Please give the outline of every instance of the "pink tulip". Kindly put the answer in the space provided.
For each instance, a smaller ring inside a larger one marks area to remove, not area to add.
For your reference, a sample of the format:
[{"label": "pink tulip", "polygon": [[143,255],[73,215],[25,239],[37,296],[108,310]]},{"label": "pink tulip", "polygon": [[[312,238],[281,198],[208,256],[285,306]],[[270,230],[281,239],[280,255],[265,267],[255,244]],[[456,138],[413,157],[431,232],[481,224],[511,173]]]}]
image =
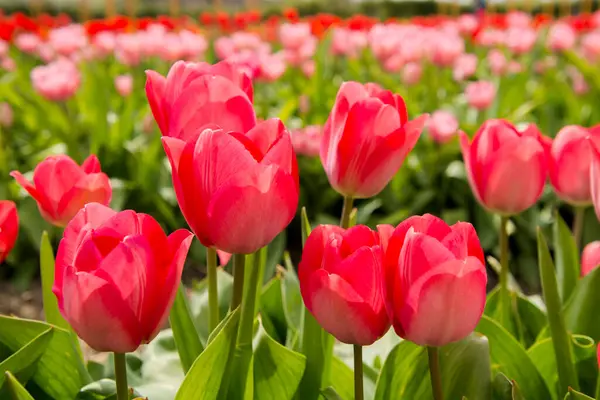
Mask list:
[{"label": "pink tulip", "polygon": [[259,77],[267,81],[272,82],[278,80],[285,73],[287,66],[284,57],[282,53],[278,53],[274,54],[263,55],[260,59],[260,72]]},{"label": "pink tulip", "polygon": [[600,62],[600,31],[594,31],[583,36],[581,43],[581,48],[584,56],[588,61],[592,63],[596,63]]},{"label": "pink tulip", "polygon": [[292,144],[295,152],[308,157],[315,157],[319,156],[322,139],[323,126],[312,125],[293,131],[291,135]]},{"label": "pink tulip", "polygon": [[386,333],[390,325],[383,294],[383,276],[382,263],[383,251],[378,233],[365,226],[356,226],[347,230],[331,225],[320,225],[312,231],[306,242],[298,269],[301,293],[305,305],[321,326],[339,340],[345,343],[361,345],[370,345]]},{"label": "pink tulip", "polygon": [[462,222],[449,226],[439,218],[427,214],[423,216],[413,216],[401,223],[393,232],[387,245],[384,263],[384,282],[387,309],[396,333],[401,337],[423,346],[442,346],[463,339],[474,330],[482,315],[485,306],[487,278],[483,251],[475,230],[471,224]]},{"label": "pink tulip", "polygon": [[80,83],[80,74],[74,63],[66,59],[60,59],[43,66],[34,67],[31,72],[31,78],[34,89],[41,95],[49,100],[56,101],[63,101],[67,100],[73,96],[79,87]]},{"label": "pink tulip", "polygon": [[184,264],[193,236],[188,230],[180,229],[167,237],[160,226],[151,216],[128,210],[118,213],[100,204],[92,203],[81,209],[65,229],[57,254],[53,291],[57,298],[60,312],[81,338],[96,351],[108,351],[121,353],[132,352],[142,344],[150,342],[158,333],[168,315],[180,282]]},{"label": "pink tulip", "polygon": [[77,24],[70,25],[54,29],[49,32],[48,39],[50,47],[57,53],[63,56],[69,56],[86,47],[88,44],[87,34],[83,25]]},{"label": "pink tulip", "polygon": [[467,100],[468,104],[472,107],[478,110],[484,110],[490,107],[494,101],[496,96],[496,89],[493,83],[488,81],[479,81],[475,82],[472,82],[467,85],[465,89],[465,93]]},{"label": "pink tulip", "polygon": [[15,46],[21,51],[28,54],[34,54],[37,50],[38,47],[42,42],[40,38],[37,34],[29,33],[21,33],[15,37],[14,42]]},{"label": "pink tulip", "polygon": [[183,214],[195,234],[205,246],[213,246],[230,253],[252,253],[268,244],[290,223],[295,214],[298,202],[299,189],[297,165],[289,134],[279,119],[271,119],[258,124],[247,133],[229,132],[208,129],[195,132],[195,136],[183,139],[163,135],[162,142],[172,167],[173,182],[178,201]]},{"label": "pink tulip", "polygon": [[562,51],[571,49],[575,45],[576,39],[576,33],[572,27],[566,23],[562,22],[557,22],[551,26],[548,33],[547,44],[548,48],[554,51]]},{"label": "pink tulip", "polygon": [[0,59],[4,58],[4,57],[8,56],[9,52],[9,45],[7,41],[0,39]]},{"label": "pink tulip", "polygon": [[285,23],[280,26],[279,31],[279,37],[282,44],[284,48],[293,50],[301,48],[305,43],[308,39],[309,41],[312,36],[311,29],[309,23],[299,23],[295,24]]},{"label": "pink tulip", "polygon": [[316,65],[314,61],[315,60],[309,60],[305,62],[304,62],[301,67],[303,74],[308,78],[313,77],[311,76],[315,73]]},{"label": "pink tulip", "polygon": [[592,161],[590,169],[590,185],[592,200],[597,218],[600,220],[600,150],[593,141],[591,144],[592,154]]},{"label": "pink tulip", "polygon": [[469,182],[476,199],[484,206],[494,212],[505,215],[516,214],[525,210],[537,202],[542,193],[547,175],[547,158],[545,152],[543,139],[535,126],[531,126],[524,132],[517,131],[515,127],[505,120],[488,120],[483,124],[475,135],[471,144],[465,133],[460,131],[460,143]]},{"label": "pink tulip", "polygon": [[427,124],[429,134],[435,142],[442,144],[446,143],[456,136],[459,126],[458,121],[454,115],[451,112],[442,110],[438,110],[433,113]]},{"label": "pink tulip", "polygon": [[189,63],[178,61],[171,68],[166,78],[151,70],[147,71],[146,94],[153,114],[163,135],[186,140],[208,125],[220,127],[226,131],[247,132],[257,123],[252,104],[253,89],[251,81],[247,76],[236,69],[229,63],[223,62],[213,65],[202,63]]},{"label": "pink tulip", "polygon": [[14,202],[7,200],[0,200],[0,265],[5,260],[15,245],[18,233],[19,224],[19,220],[16,206]]},{"label": "pink tulip", "polygon": [[11,72],[16,70],[16,65],[15,61],[11,58],[10,57],[7,57],[0,59],[0,68],[8,72]]},{"label": "pink tulip", "polygon": [[119,94],[123,97],[128,97],[131,93],[133,89],[133,80],[132,75],[126,74],[124,75],[120,75],[115,78],[115,86]]},{"label": "pink tulip", "polygon": [[5,128],[10,128],[12,125],[14,121],[14,115],[13,110],[10,104],[6,102],[0,102],[0,127]]},{"label": "pink tulip", "polygon": [[11,175],[36,201],[41,215],[50,223],[61,227],[65,226],[86,203],[96,202],[106,205],[110,203],[112,192],[110,182],[106,174],[101,172],[99,162],[95,155],[89,156],[81,166],[66,155],[50,156],[36,166],[33,175],[33,183],[29,182],[19,171],[12,171]]},{"label": "pink tulip", "polygon": [[427,119],[426,115],[409,122],[405,103],[402,97],[380,88],[376,85],[363,85],[356,82],[346,82],[340,87],[335,103],[324,128],[324,134],[321,146],[320,157],[330,183],[334,189],[345,196],[364,198],[375,196],[383,189],[396,173],[416,143]]},{"label": "pink tulip", "polygon": [[435,40],[435,45],[433,48],[431,61],[436,65],[444,67],[448,67],[455,63],[458,58],[464,53],[465,49],[464,40],[459,36],[455,35],[439,34]]},{"label": "pink tulip", "polygon": [[586,245],[582,253],[581,262],[581,276],[585,276],[591,272],[599,266],[600,266],[600,241],[595,241]]},{"label": "pink tulip", "polygon": [[571,125],[561,129],[554,139],[549,156],[550,166],[549,170],[551,182],[558,196],[563,200],[574,205],[588,205],[592,203],[592,199],[590,183],[590,171],[592,159],[592,142],[600,146],[600,126],[588,129],[579,126]]},{"label": "pink tulip", "polygon": [[469,78],[475,74],[477,67],[478,59],[475,54],[463,54],[457,58],[455,62],[453,72],[453,76],[454,80],[458,81],[462,81]]},{"label": "pink tulip", "polygon": [[520,28],[514,27],[507,30],[506,35],[506,45],[511,52],[518,55],[524,54],[530,52],[534,46],[536,42],[537,38],[537,34],[535,30],[531,28]]}]

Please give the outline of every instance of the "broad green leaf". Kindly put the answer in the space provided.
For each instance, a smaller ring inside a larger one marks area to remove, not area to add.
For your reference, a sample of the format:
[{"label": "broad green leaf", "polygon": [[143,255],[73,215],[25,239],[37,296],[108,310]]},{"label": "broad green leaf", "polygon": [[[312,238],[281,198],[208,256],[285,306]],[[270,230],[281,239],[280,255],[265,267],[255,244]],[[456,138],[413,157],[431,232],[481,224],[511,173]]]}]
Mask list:
[{"label": "broad green leaf", "polygon": [[564,400],[593,400],[595,399],[591,397],[577,391],[571,388],[570,387],[568,392],[564,398]]},{"label": "broad green leaf", "polygon": [[322,397],[326,400],[342,400],[342,399],[338,394],[333,387],[330,386],[322,390],[321,393]]},{"label": "broad green leaf", "polygon": [[186,374],[196,359],[204,349],[201,342],[197,331],[193,322],[192,317],[187,302],[185,288],[181,282],[178,288],[174,302],[169,315],[169,320],[183,369]]},{"label": "broad green leaf", "polygon": [[[208,322],[209,318],[208,289],[208,280],[204,279],[193,287],[189,295],[188,300],[189,307],[194,317],[194,322],[202,343],[206,345],[209,335],[209,326]],[[217,278],[220,316],[225,316],[229,308],[232,291],[233,277],[221,268],[217,268]]]},{"label": "broad green leaf", "polygon": [[[332,357],[331,366],[331,374],[330,383],[326,386],[332,386],[341,398],[345,400],[350,400],[354,398],[354,388],[353,390],[354,380],[353,371],[342,361],[336,357]],[[305,399],[305,397],[299,396],[298,399]]]},{"label": "broad green leaf", "polygon": [[600,304],[600,273],[600,268],[596,268],[591,272],[580,280],[570,299],[565,306],[564,311],[566,326],[569,331],[578,334],[582,334],[591,337],[596,342],[600,341],[600,319],[589,317],[597,313],[598,304]]},{"label": "broad green leaf", "polygon": [[49,327],[46,331],[43,332],[9,357],[4,360],[0,363],[0,388],[2,386],[5,372],[9,371],[18,377],[21,382],[26,383],[35,371],[38,361],[47,349],[54,332],[53,328]]},{"label": "broad green leaf", "polygon": [[271,338],[260,325],[258,333],[254,339],[254,356],[253,360],[254,380],[254,399],[261,400],[267,400],[276,399],[281,400],[292,399],[297,389],[303,374],[306,362],[305,357],[281,345]]},{"label": "broad green leaf", "polygon": [[541,231],[538,228],[538,253],[540,274],[544,299],[547,307],[549,324],[555,354],[559,380],[559,394],[567,393],[569,387],[579,388],[579,384],[578,379],[573,362],[572,349],[564,319],[562,305],[559,293],[557,279],[552,260],[545,240]]},{"label": "broad green leaf", "polygon": [[27,391],[15,377],[8,371],[4,372],[4,377],[7,386],[13,400],[35,400]]},{"label": "broad green leaf", "polygon": [[222,325],[217,334],[212,341],[208,344],[206,348],[196,360],[187,374],[176,396],[176,400],[185,400],[189,399],[200,400],[216,399],[218,395],[222,380],[225,373],[232,348],[231,344],[235,340],[240,312],[237,308],[229,317],[222,321]]},{"label": "broad green leaf", "polygon": [[300,330],[305,309],[300,291],[299,281],[291,261],[289,254],[286,252],[284,256],[286,270],[281,271],[283,276],[281,280],[281,292],[283,303],[283,308],[288,326],[295,331]]},{"label": "broad green leaf", "polygon": [[[409,381],[412,379],[414,370],[413,367],[416,362],[423,354],[423,348],[407,340],[400,342],[388,355],[383,366],[376,385],[375,400],[385,400],[395,398],[402,399]],[[424,377],[417,377],[418,380]]]},{"label": "broad green leaf", "polygon": [[579,262],[578,249],[573,236],[570,230],[557,212],[555,222],[553,226],[554,246],[556,265],[556,271],[561,299],[563,304],[569,299],[579,279]]},{"label": "broad green leaf", "polygon": [[[273,338],[285,338],[288,328],[284,310],[283,308],[282,289],[283,284],[281,283],[282,277],[278,275],[266,284],[263,288],[260,304],[260,310],[261,318],[267,330]],[[277,336],[275,336],[268,330],[272,328],[277,331]],[[266,325],[271,324],[273,325],[270,327]]]},{"label": "broad green leaf", "polygon": [[308,218],[306,208],[302,206],[301,213],[301,222],[302,246],[304,247],[306,240],[310,234],[312,229]]},{"label": "broad green leaf", "polygon": [[66,330],[70,330],[70,326],[64,319],[60,313],[56,297],[52,291],[52,287],[54,283],[54,276],[55,264],[54,255],[48,234],[45,230],[42,235],[40,247],[40,266],[42,285],[43,305],[45,318],[47,322]]},{"label": "broad green leaf", "polygon": [[[54,331],[51,341],[43,355],[39,359],[37,368],[32,378],[35,383],[50,396],[57,399],[70,399],[75,397],[80,388],[91,381],[78,353],[73,344],[71,333],[58,327],[52,327]],[[43,322],[9,317],[0,315],[0,341],[13,352],[17,351],[36,337],[48,330],[51,326]]]},{"label": "broad green leaf", "polygon": [[504,374],[498,373],[494,379],[492,385],[493,390],[492,397],[493,400],[524,400],[518,385],[514,380],[512,381],[507,378]]},{"label": "broad green leaf", "polygon": [[547,400],[551,398],[549,391],[542,377],[522,346],[501,326],[495,321],[487,316],[483,316],[475,330],[485,336],[489,339],[490,355],[493,367],[495,372],[501,372],[510,379],[516,381],[519,385],[524,398],[531,400]]},{"label": "broad green leaf", "polygon": [[101,379],[101,380],[93,382],[83,387],[78,394],[75,400],[101,400],[109,398],[116,395],[116,384],[114,380],[110,379]]},{"label": "broad green leaf", "polygon": [[277,236],[276,236],[274,240],[268,245],[266,262],[264,276],[264,282],[262,283],[267,283],[274,275],[277,266],[282,259],[287,241],[286,232],[285,230]]}]

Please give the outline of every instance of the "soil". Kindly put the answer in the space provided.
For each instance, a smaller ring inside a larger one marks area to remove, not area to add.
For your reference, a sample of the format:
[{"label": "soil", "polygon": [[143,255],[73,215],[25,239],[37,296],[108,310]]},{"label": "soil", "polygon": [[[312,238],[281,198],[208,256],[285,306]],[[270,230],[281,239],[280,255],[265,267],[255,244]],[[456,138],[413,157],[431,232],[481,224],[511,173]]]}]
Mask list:
[{"label": "soil", "polygon": [[0,282],[0,314],[7,315],[13,315],[22,318],[43,320],[42,294],[41,282],[32,282],[29,290],[23,291],[18,291],[8,282]]}]

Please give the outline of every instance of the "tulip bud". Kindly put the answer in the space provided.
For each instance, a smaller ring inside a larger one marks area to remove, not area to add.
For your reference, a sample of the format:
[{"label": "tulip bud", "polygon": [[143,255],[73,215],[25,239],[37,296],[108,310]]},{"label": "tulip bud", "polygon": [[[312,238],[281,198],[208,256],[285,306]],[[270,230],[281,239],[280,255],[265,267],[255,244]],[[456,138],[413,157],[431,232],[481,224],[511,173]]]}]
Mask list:
[{"label": "tulip bud", "polygon": [[465,133],[460,131],[460,142],[467,175],[471,188],[477,200],[485,207],[494,212],[507,215],[520,213],[535,204],[542,193],[547,175],[547,159],[541,134],[532,126],[523,132],[518,132],[514,126],[504,120],[489,120],[483,124],[475,135],[471,144]]},{"label": "tulip bud", "polygon": [[382,245],[379,234],[364,226],[356,226],[347,230],[331,225],[321,225],[312,231],[306,242],[298,269],[301,292],[305,305],[321,326],[339,340],[345,343],[360,345],[370,345],[386,333],[390,325],[386,312],[383,294]]},{"label": "tulip bud", "polygon": [[401,96],[393,94],[374,85],[363,85],[356,82],[346,82],[340,88],[332,111],[326,123],[320,153],[321,161],[332,187],[342,195],[363,198],[371,197],[380,193],[396,173],[407,155],[416,143],[428,116],[422,116],[409,122],[406,106]]},{"label": "tulip bud", "polygon": [[128,210],[118,213],[100,204],[92,203],[85,206],[67,225],[58,249],[53,291],[56,296],[61,313],[81,338],[95,350],[122,353],[134,351],[142,344],[150,342],[158,333],[168,314],[180,283],[183,266],[193,237],[189,231],[181,229],[167,237],[160,226],[151,216]]},{"label": "tulip bud", "polygon": [[485,305],[487,276],[484,264],[484,255],[476,232],[471,224],[460,222],[450,226],[438,218],[427,214],[423,216],[413,216],[398,225],[389,239],[384,261],[386,305],[395,330],[398,335],[417,344],[425,346],[441,346],[463,339],[472,332],[482,316]]},{"label": "tulip bud", "polygon": [[279,119],[271,119],[258,124],[246,134],[208,129],[202,132],[198,131],[186,141],[173,137],[163,136],[163,145],[172,167],[173,184],[182,213],[199,240],[207,247],[212,246],[230,253],[252,253],[268,244],[290,223],[295,214],[298,202],[299,188],[297,164],[289,133]]},{"label": "tulip bud", "polygon": [[600,146],[600,127],[588,129],[578,126],[571,125],[565,127],[560,130],[553,141],[550,153],[550,180],[558,196],[565,201],[575,205],[589,205],[592,201],[590,183],[590,170],[592,159],[592,141]]},{"label": "tulip bud", "polygon": [[61,227],[65,226],[78,211],[87,203],[95,202],[105,205],[109,205],[112,195],[112,190],[108,176],[101,172],[99,161],[95,155],[89,156],[80,167],[71,158],[65,155],[50,156],[35,167],[33,178],[33,184],[29,181],[18,171],[12,171],[11,175],[36,201],[41,214],[50,223]]},{"label": "tulip bud", "polygon": [[6,200],[0,200],[0,264],[4,261],[14,246],[18,235],[19,220],[16,206],[14,202]]}]

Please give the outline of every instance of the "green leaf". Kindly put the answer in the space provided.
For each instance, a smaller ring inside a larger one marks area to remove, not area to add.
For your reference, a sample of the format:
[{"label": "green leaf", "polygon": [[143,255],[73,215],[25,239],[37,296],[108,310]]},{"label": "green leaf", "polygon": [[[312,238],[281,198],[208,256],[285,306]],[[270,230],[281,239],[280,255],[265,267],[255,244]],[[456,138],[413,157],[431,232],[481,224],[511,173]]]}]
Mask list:
[{"label": "green leaf", "polygon": [[305,368],[306,360],[304,356],[285,347],[273,340],[260,325],[258,332],[254,339],[254,356],[253,360],[254,380],[254,399],[261,400],[267,400],[276,399],[281,400],[292,399],[296,391],[301,379]]},{"label": "green leaf", "polygon": [[308,218],[306,208],[302,206],[301,213],[301,224],[302,246],[304,247],[306,240],[310,234],[312,229]]},{"label": "green leaf", "polygon": [[114,380],[110,379],[101,379],[101,380],[93,382],[83,387],[78,394],[75,400],[101,400],[106,399],[116,394],[116,384]]},{"label": "green leaf", "polygon": [[56,297],[52,291],[52,287],[54,283],[54,277],[55,263],[54,256],[48,233],[44,231],[41,238],[40,251],[40,265],[42,285],[43,305],[45,318],[48,323],[55,325],[66,330],[70,330],[70,326],[64,319],[60,313]]},{"label": "green leaf", "polygon": [[284,256],[286,269],[282,271],[281,288],[281,292],[283,303],[283,308],[288,327],[289,327],[295,331],[300,331],[305,309],[302,297],[300,291],[299,281],[291,261],[289,253],[286,252]]},{"label": "green leaf", "polygon": [[525,400],[520,391],[518,384],[514,381],[509,380],[504,374],[498,373],[494,379],[492,386],[493,390],[492,399],[495,400]]},{"label": "green leaf", "polygon": [[577,391],[571,388],[569,388],[569,390],[564,399],[567,400],[593,400],[595,399],[591,397]]},{"label": "green leaf", "polygon": [[476,331],[486,336],[489,340],[490,354],[491,359],[495,372],[501,372],[510,379],[519,383],[523,397],[529,400],[547,400],[551,398],[549,391],[543,379],[524,349],[515,338],[510,335],[506,330],[495,321],[487,316],[483,316],[478,325]]},{"label": "green leaf", "polygon": [[[349,400],[354,398],[353,384],[354,380],[353,371],[342,361],[336,357],[332,357],[331,364],[331,376],[329,385],[333,387],[342,399]],[[307,397],[298,396],[298,398],[303,400]]]},{"label": "green leaf", "polygon": [[[208,322],[209,318],[208,289],[208,280],[204,279],[193,287],[188,300],[190,308],[194,317],[194,322],[202,343],[206,345],[209,335],[209,326]],[[221,316],[227,315],[232,293],[233,277],[221,268],[217,268],[217,277],[219,310]]]},{"label": "green leaf", "polygon": [[338,394],[332,386],[326,388],[321,391],[321,395],[326,399],[324,400],[342,400],[342,399]]},{"label": "green leaf", "polygon": [[571,297],[565,306],[564,311],[566,325],[568,330],[575,333],[589,336],[597,342],[600,341],[600,318],[591,318],[590,316],[596,314],[600,300],[600,290],[597,289],[600,287],[600,268],[596,268],[591,272],[580,280],[576,288]]},{"label": "green leaf", "polygon": [[563,304],[567,302],[576,286],[579,278],[579,259],[577,246],[574,238],[570,230],[557,212],[555,222],[553,226],[554,246],[557,276],[559,287],[559,291]]},{"label": "green leaf", "polygon": [[[276,276],[263,287],[260,304],[260,314],[266,329],[273,338],[285,338],[288,327],[285,312],[283,308],[282,289],[281,276]],[[277,331],[277,335],[268,330],[271,328]],[[272,326],[267,325],[272,324]]]},{"label": "green leaf", "polygon": [[264,283],[268,282],[273,276],[275,272],[277,266],[282,259],[287,241],[286,235],[286,231],[284,230],[268,245],[267,252],[267,256],[264,275]]},{"label": "green leaf", "polygon": [[54,332],[53,328],[49,327],[46,331],[43,332],[9,357],[4,360],[0,363],[0,387],[2,386],[5,372],[9,371],[18,376],[21,382],[26,383],[34,372],[38,361],[46,350],[49,344]]},{"label": "green leaf", "polygon": [[[386,359],[376,384],[375,400],[385,400],[395,398],[404,398],[406,389],[410,380],[412,379],[414,371],[414,365],[419,358],[423,358],[423,348],[409,341],[404,340],[397,345],[390,353]],[[417,379],[423,379],[423,377],[417,377]]]},{"label": "green leaf", "polygon": [[[58,327],[52,327],[54,331],[51,341],[43,355],[39,359],[37,368],[32,378],[37,385],[52,398],[61,399],[70,399],[75,397],[80,388],[91,381],[86,369],[73,344],[71,333]],[[0,342],[14,352],[18,350],[51,327],[51,326],[43,322],[9,317],[0,315]]]},{"label": "green leaf", "polygon": [[189,399],[200,400],[216,399],[218,395],[225,372],[232,348],[231,344],[235,340],[240,313],[238,308],[225,319],[221,323],[221,330],[217,326],[218,333],[192,365],[176,395],[176,400],[185,400]]},{"label": "green leaf", "polygon": [[35,400],[27,391],[15,377],[8,370],[4,374],[4,378],[7,384],[9,393],[11,394],[13,400]]},{"label": "green leaf", "polygon": [[544,299],[547,307],[549,324],[553,344],[554,348],[559,379],[559,394],[567,393],[569,387],[579,388],[578,379],[573,362],[572,350],[565,323],[555,270],[546,242],[541,231],[538,228],[538,251],[540,274]]},{"label": "green leaf", "polygon": [[183,369],[186,374],[196,359],[204,350],[190,313],[183,284],[180,284],[172,307],[169,316],[169,320]]}]

